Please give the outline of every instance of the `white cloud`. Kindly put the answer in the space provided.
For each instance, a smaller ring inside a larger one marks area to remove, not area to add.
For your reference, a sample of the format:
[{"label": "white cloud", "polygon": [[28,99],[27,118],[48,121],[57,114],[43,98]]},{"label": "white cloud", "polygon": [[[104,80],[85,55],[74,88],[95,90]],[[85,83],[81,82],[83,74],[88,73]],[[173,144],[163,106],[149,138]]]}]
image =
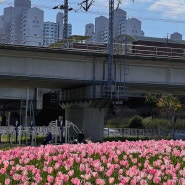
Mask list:
[{"label": "white cloud", "polygon": [[163,14],[163,16],[168,17],[175,17],[173,18],[178,17],[179,19],[179,16],[184,15],[185,15],[184,8],[185,10],[185,1],[183,0],[158,0],[154,2],[149,8],[150,11],[155,11],[159,12]]}]

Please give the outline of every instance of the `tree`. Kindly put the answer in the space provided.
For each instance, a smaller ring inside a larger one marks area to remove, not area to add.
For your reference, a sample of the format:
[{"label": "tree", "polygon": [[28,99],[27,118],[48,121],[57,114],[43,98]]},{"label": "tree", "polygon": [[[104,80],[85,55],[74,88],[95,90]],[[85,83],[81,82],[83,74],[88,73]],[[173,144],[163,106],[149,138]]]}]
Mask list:
[{"label": "tree", "polygon": [[145,101],[147,103],[152,107],[155,107],[156,106],[160,96],[159,94],[148,94]]},{"label": "tree", "polygon": [[175,111],[180,110],[182,107],[182,105],[178,98],[174,96],[171,94],[167,94],[163,96],[162,96],[157,103],[158,107],[162,108],[166,110]]},{"label": "tree", "polygon": [[148,94],[145,100],[145,103],[147,103],[151,109],[151,113],[152,119],[154,117],[154,113],[157,106],[157,104],[161,96],[160,94]]},{"label": "tree", "polygon": [[176,111],[180,110],[181,108],[182,110],[182,105],[178,98],[177,97],[172,95],[173,94],[168,94],[164,95],[158,100],[157,105],[162,111],[166,113],[166,115],[172,117],[170,118],[174,118],[175,116]]}]

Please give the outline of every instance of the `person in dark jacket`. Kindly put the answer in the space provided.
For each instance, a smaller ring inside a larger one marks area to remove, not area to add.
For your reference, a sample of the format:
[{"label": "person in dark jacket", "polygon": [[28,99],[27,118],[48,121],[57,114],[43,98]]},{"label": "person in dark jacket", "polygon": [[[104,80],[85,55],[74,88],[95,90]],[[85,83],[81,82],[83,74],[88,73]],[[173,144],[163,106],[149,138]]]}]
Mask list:
[{"label": "person in dark jacket", "polygon": [[50,132],[49,131],[46,137],[43,142],[43,145],[47,145],[47,144],[51,143],[52,139],[52,133]]}]

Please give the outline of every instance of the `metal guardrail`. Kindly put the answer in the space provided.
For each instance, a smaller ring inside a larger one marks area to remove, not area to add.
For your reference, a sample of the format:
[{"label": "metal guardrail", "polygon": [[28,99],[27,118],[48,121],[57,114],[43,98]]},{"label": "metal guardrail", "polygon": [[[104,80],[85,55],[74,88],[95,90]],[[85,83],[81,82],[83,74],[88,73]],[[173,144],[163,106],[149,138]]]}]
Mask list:
[{"label": "metal guardrail", "polygon": [[[52,135],[52,143],[56,144],[66,142],[64,143],[68,143],[71,141],[72,137],[70,134],[71,129],[73,129],[76,135],[77,134],[81,133],[77,126],[73,123],[67,120],[66,119],[65,126],[62,123],[61,125],[62,122],[59,123],[57,119],[56,121],[51,121],[48,126],[28,126],[30,127],[21,126],[15,125],[17,126],[0,126],[0,143],[3,142],[7,142],[13,144],[11,143],[19,144],[23,144],[36,145],[37,141],[37,140],[40,136],[42,139],[46,137],[47,136],[50,131]],[[3,137],[7,138],[3,141],[2,140]],[[24,142],[23,140],[24,137]]]},{"label": "metal guardrail", "polygon": [[[52,133],[52,143],[57,144],[57,143],[61,143],[61,127],[56,125],[57,121],[53,121],[49,126],[42,126],[26,127],[18,126],[20,127],[8,126],[1,126],[0,129],[0,143],[19,144],[37,145],[37,139],[40,137],[46,137],[49,131]],[[104,128],[103,135],[104,133],[104,137],[109,138],[109,137],[118,138],[125,137],[129,138],[146,139],[181,139],[185,140],[185,131],[183,130],[180,131],[167,129],[166,130],[162,129],[142,129],[120,128]],[[70,140],[68,131],[64,127],[63,132],[67,133],[67,137],[65,138],[65,142],[69,142]],[[69,121],[69,126],[65,127],[67,128],[72,126]],[[24,137],[24,141],[22,140]]]},{"label": "metal guardrail", "polygon": [[140,138],[157,139],[185,139],[185,131],[179,131],[171,129],[141,129],[123,128],[104,128],[104,137],[123,137]]},{"label": "metal guardrail", "polygon": [[17,126],[19,127],[11,126],[1,126],[0,129],[0,143],[3,142],[13,144],[13,143],[18,144],[22,144],[22,139],[24,136],[24,143],[26,144],[31,143],[29,144],[36,143],[36,139],[40,137],[45,137],[50,129],[51,128],[46,126],[38,127],[29,127]]},{"label": "metal guardrail", "polygon": [[[59,40],[53,44],[47,45],[44,42],[45,39],[49,39],[51,38],[27,36],[22,37],[15,35],[10,35],[2,33],[0,33],[0,44],[5,45],[12,45],[16,47],[21,46],[30,47],[30,46],[42,48],[48,48],[52,50],[60,49],[67,50],[83,52],[101,53],[106,54],[108,51],[108,44],[106,43],[94,42],[87,40],[68,39],[64,40]],[[146,57],[163,58],[176,59],[181,60],[185,60],[185,47],[183,44],[182,47],[183,48],[169,47],[152,46],[148,45],[139,45],[124,43],[114,43],[113,46],[113,54],[117,55],[138,56]],[[16,39],[19,38],[19,40]]]}]

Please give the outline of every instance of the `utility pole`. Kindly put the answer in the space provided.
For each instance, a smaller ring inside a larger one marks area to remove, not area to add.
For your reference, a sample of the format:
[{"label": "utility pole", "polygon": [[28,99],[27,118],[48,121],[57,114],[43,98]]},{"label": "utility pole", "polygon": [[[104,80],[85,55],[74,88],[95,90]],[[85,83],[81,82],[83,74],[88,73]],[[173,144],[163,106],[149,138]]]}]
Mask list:
[{"label": "utility pole", "polygon": [[74,8],[69,8],[68,5],[68,0],[64,0],[64,5],[61,5],[53,7],[53,9],[63,9],[64,11],[64,24],[63,35],[63,39],[67,39],[68,37],[68,11],[74,10],[72,9]]},{"label": "utility pole", "polygon": [[[109,0],[109,28],[108,43],[108,47],[107,51],[108,55],[108,76],[107,81],[108,91],[111,95],[112,98],[112,89],[113,91],[112,87],[113,83],[114,83],[112,75],[113,67],[113,45],[114,39],[113,41],[114,32],[113,34],[114,28],[114,0]],[[89,4],[89,0],[85,0],[80,3],[80,4],[85,11],[89,11],[88,10],[94,1],[92,0]],[[121,2],[120,0],[119,3]]]},{"label": "utility pole", "polygon": [[113,29],[114,25],[114,0],[109,0],[109,32],[108,47],[108,85],[112,86],[111,85],[113,84],[112,73],[113,57],[113,33],[114,27]]},{"label": "utility pole", "polygon": [[68,35],[68,0],[64,0],[64,27],[63,38],[66,39],[67,39]]}]

